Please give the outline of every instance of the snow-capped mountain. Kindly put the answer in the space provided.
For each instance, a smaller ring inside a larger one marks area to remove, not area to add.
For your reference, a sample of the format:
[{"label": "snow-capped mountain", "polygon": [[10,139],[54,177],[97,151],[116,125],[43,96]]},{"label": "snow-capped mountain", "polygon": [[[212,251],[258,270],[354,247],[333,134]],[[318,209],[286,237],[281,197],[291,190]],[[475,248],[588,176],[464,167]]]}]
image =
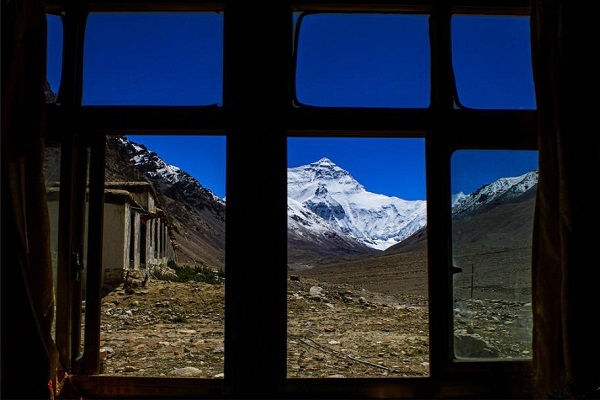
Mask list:
[{"label": "snow-capped mountain", "polygon": [[452,210],[453,218],[460,218],[489,208],[497,204],[509,202],[517,199],[536,186],[538,181],[538,171],[534,170],[519,176],[513,177],[503,177],[491,183],[482,186],[468,196],[461,192],[453,197]]},{"label": "snow-capped mountain", "polygon": [[293,231],[309,227],[315,231],[327,228],[341,235],[347,236],[373,249],[383,250],[407,238],[426,224],[426,202],[422,200],[410,201],[375,193],[369,192],[346,171],[327,158],[323,158],[311,164],[288,169],[288,230]]},{"label": "snow-capped mountain", "polygon": [[[345,236],[355,240],[373,249],[384,250],[397,243],[401,242],[426,226],[426,201],[422,200],[407,201],[399,198],[369,192],[346,171],[326,157],[311,164],[288,169],[288,230],[291,235],[308,231],[321,236],[325,230],[331,235]],[[489,184],[484,185],[471,194],[457,193],[452,196],[453,218],[459,218],[491,208],[498,204],[514,201],[535,187],[539,173],[535,170],[519,176],[501,178]]]},{"label": "snow-capped mountain", "polygon": [[[288,169],[288,264],[298,266],[312,263],[324,257],[338,257],[346,255],[375,254],[405,240],[415,233],[422,232],[426,224],[426,200],[409,200],[369,192],[348,172],[326,157],[310,164]],[[182,255],[180,259],[211,265],[224,265],[225,200],[220,198],[190,175],[176,166],[167,164],[154,152],[123,137],[110,137],[107,141],[107,180],[148,180],[153,184],[161,200],[161,206],[172,219]],[[537,170],[520,176],[503,178],[481,187],[471,194],[458,193],[452,196],[453,218],[459,218],[493,208],[496,204],[517,201],[537,185]]]}]

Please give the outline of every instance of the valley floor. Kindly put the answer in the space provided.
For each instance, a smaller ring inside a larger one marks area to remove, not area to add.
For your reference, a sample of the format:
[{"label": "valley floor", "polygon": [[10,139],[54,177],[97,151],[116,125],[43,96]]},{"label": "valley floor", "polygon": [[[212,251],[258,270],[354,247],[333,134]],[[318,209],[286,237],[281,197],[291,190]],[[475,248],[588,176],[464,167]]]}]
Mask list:
[{"label": "valley floor", "polygon": [[[428,376],[428,325],[425,299],[413,296],[400,298],[372,293],[342,285],[319,284],[309,278],[288,282],[288,377],[355,377]],[[102,302],[101,345],[103,374],[135,376],[191,376],[207,378],[222,378],[224,357],[224,286],[193,282],[184,283],[150,280],[146,286],[127,290],[120,286],[104,297]]]},{"label": "valley floor", "polygon": [[[291,276],[288,283],[287,375],[291,378],[344,377],[388,377],[427,376],[429,372],[429,341],[427,300],[425,296],[381,293],[348,284],[319,282],[312,277]],[[224,285],[193,282],[181,283],[151,279],[146,286],[125,290],[121,285],[102,299],[101,342],[102,374],[141,376],[189,376],[207,378],[222,378],[224,361]],[[515,302],[474,300],[467,302],[468,316],[464,308],[456,309],[457,333],[469,340],[461,340],[462,350],[472,354],[490,352],[501,358],[528,357],[530,348],[527,341],[517,337],[527,317],[522,311],[525,304]]]}]

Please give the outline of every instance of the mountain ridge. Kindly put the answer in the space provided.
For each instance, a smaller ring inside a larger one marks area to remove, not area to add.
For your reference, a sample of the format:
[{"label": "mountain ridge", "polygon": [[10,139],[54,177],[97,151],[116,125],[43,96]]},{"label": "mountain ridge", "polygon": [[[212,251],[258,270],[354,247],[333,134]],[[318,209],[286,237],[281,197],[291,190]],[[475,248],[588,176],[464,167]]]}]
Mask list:
[{"label": "mountain ridge", "polygon": [[[426,200],[408,200],[369,192],[346,170],[337,165],[330,158],[324,157],[312,163],[288,169],[288,268],[309,268],[339,258],[370,256],[393,253],[404,243],[404,251],[411,246],[421,249],[420,240],[426,239]],[[221,268],[224,264],[226,202],[180,168],[165,163],[158,154],[121,136],[107,138],[107,179],[144,180],[151,182],[159,194],[160,203],[171,219],[176,236],[178,260]],[[457,219],[493,208],[499,204],[516,200],[537,185],[537,170],[516,177],[503,178],[479,188],[469,195],[459,194],[453,196],[453,218]]]}]

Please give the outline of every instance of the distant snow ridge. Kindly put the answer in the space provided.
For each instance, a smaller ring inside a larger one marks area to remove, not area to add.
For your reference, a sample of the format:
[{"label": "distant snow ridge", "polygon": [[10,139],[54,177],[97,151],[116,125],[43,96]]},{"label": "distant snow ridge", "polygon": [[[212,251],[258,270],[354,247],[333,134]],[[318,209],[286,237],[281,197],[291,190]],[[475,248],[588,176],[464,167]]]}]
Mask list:
[{"label": "distant snow ridge", "polygon": [[462,192],[452,195],[451,200],[451,207],[453,208],[459,205],[465,201],[468,197],[469,196]]},{"label": "distant snow ridge", "polygon": [[136,165],[143,165],[151,167],[147,169],[147,174],[152,177],[157,177],[159,176],[168,181],[169,183],[174,184],[180,181],[182,175],[189,175],[177,167],[166,163],[154,152],[148,151],[137,145],[132,145],[138,152],[129,159]]},{"label": "distant snow ridge", "polygon": [[538,170],[534,170],[516,177],[511,177],[501,178],[491,183],[482,186],[468,196],[464,195],[462,192],[453,196],[453,207],[452,212],[454,216],[458,216],[471,213],[483,208],[488,205],[495,202],[507,202],[516,199],[535,186],[538,181]]},{"label": "distant snow ridge", "polygon": [[[327,158],[323,158],[315,162],[302,166],[288,169],[288,228],[297,229],[297,223],[314,224],[315,229],[333,229],[351,237],[369,247],[376,249],[383,250],[407,238],[426,224],[426,202],[422,200],[409,201],[398,198],[369,192],[346,171]],[[314,222],[313,214],[321,218],[326,224]]]}]

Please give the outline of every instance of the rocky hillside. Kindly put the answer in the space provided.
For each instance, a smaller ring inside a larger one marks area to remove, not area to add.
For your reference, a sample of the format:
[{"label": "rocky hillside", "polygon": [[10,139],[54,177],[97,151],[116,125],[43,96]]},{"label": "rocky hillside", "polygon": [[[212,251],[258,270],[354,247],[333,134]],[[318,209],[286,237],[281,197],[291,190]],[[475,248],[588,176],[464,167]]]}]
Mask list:
[{"label": "rocky hillside", "polygon": [[185,172],[168,165],[155,153],[122,137],[111,136],[107,137],[106,168],[105,181],[147,181],[153,184],[159,197],[159,206],[165,211],[173,228],[176,244],[176,254],[177,262],[219,268],[224,268],[225,224],[225,203],[221,201],[209,190],[205,188],[195,179]]}]

